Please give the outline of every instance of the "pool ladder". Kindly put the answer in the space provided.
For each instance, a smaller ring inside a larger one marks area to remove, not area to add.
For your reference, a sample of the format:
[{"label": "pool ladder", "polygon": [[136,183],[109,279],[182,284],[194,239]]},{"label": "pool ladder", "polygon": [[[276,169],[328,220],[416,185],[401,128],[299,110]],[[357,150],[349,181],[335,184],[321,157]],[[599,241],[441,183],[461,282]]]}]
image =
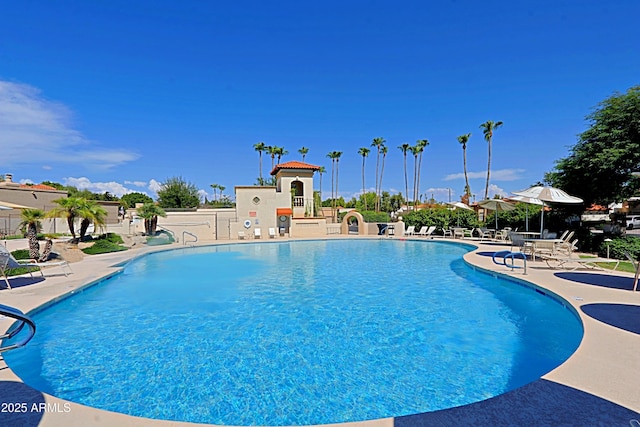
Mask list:
[{"label": "pool ladder", "polygon": [[29,327],[30,331],[27,337],[18,342],[4,347],[0,347],[0,353],[22,347],[28,343],[33,337],[36,331],[36,326],[34,321],[29,317],[16,308],[11,307],[0,304],[0,315],[15,319],[17,320],[16,326],[8,331],[4,335],[0,335],[0,340],[10,339],[15,336],[24,328],[25,324]]}]

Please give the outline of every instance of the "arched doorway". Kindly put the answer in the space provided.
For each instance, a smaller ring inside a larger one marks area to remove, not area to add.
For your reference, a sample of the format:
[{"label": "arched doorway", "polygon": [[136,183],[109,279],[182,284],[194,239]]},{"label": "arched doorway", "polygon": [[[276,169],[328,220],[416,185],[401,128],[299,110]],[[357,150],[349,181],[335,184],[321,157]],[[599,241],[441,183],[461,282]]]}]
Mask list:
[{"label": "arched doorway", "polygon": [[363,217],[358,211],[353,211],[346,214],[342,221],[341,226],[341,234],[349,234],[349,224],[354,220],[357,224],[358,235],[367,235],[367,227]]}]

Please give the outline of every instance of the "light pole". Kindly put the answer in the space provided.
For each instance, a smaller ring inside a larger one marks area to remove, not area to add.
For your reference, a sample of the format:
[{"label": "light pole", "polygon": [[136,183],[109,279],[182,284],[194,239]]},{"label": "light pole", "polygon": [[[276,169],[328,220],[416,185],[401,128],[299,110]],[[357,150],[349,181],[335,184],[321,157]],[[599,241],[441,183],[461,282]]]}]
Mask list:
[{"label": "light pole", "polygon": [[608,238],[604,240],[606,242],[607,246],[607,258],[610,258],[610,253],[609,242],[613,241],[611,240],[613,239]]}]

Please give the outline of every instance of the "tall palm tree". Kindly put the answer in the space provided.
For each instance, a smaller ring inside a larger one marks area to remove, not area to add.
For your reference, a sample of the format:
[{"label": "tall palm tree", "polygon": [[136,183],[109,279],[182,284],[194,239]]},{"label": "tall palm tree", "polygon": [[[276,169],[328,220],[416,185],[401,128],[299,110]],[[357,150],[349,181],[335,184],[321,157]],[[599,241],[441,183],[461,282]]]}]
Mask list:
[{"label": "tall palm tree", "polygon": [[277,164],[281,164],[280,163],[282,156],[287,155],[288,153],[288,151],[283,148],[285,147],[275,147],[276,151],[277,160]]},{"label": "tall palm tree", "polygon": [[402,151],[404,159],[404,167],[405,189],[405,197],[407,200],[407,204],[408,202],[408,188],[407,167],[407,152],[411,146],[407,143],[405,143],[400,146],[397,147]]},{"label": "tall palm tree", "polygon": [[93,223],[96,229],[104,226],[106,222],[107,211],[94,200],[87,200],[85,199],[83,204],[78,211],[78,216],[82,218],[80,225],[79,240],[83,240],[90,224]]},{"label": "tall palm tree", "polygon": [[471,133],[467,133],[469,134],[459,136],[457,137],[458,141],[462,146],[463,152],[463,168],[465,180],[465,193],[467,197],[471,197],[471,192],[468,179],[467,168],[467,161],[466,152],[467,144],[471,136]]},{"label": "tall palm tree", "polygon": [[267,150],[265,149],[267,148],[264,142],[261,141],[253,145],[254,149],[259,153],[259,179],[261,183],[262,181],[262,153]]},{"label": "tall palm tree", "polygon": [[325,172],[326,174],[326,169],[324,166],[320,166],[320,169],[318,170],[319,176],[319,185],[320,199],[321,204],[322,202],[322,177]]},{"label": "tall palm tree", "polygon": [[364,205],[364,209],[366,212],[367,208],[366,194],[365,177],[365,160],[369,153],[370,153],[370,149],[365,147],[360,147],[362,148],[359,148],[358,152],[362,157],[362,180]]},{"label": "tall palm tree", "polygon": [[421,167],[423,154],[424,150],[429,144],[428,140],[427,139],[423,139],[421,140],[417,140],[416,143],[419,149],[419,156],[418,167],[417,180],[416,197],[418,197],[419,196],[419,192],[421,175]]},{"label": "tall palm tree", "polygon": [[332,215],[335,222],[336,218],[337,199],[338,177],[338,165],[339,159],[343,152],[333,151],[326,155],[332,160],[332,209],[333,210]]},{"label": "tall palm tree", "polygon": [[377,202],[376,211],[380,211],[381,209],[382,184],[383,178],[384,168],[386,155],[388,152],[388,148],[385,144],[381,148],[382,157],[381,168],[379,184],[378,186],[379,190],[379,194],[377,198]]},{"label": "tall palm tree", "polygon": [[278,149],[280,147],[274,146],[267,146],[265,149],[266,152],[270,155],[272,163],[271,164],[272,171],[275,165],[275,156],[277,155]]},{"label": "tall palm tree", "polygon": [[157,225],[157,220],[158,216],[166,217],[166,212],[155,203],[145,203],[143,206],[137,209],[137,215],[144,219],[145,230],[145,234],[150,236],[155,234]]},{"label": "tall palm tree", "polygon": [[222,197],[222,195],[223,191],[227,188],[226,187],[222,185],[218,185],[218,188],[220,192],[219,195],[219,199],[218,199],[219,201]]},{"label": "tall palm tree", "polygon": [[84,199],[79,197],[69,197],[53,200],[53,202],[59,205],[45,214],[45,217],[50,218],[66,218],[70,233],[71,233],[73,242],[77,242],[74,224],[79,209],[82,205]]},{"label": "tall palm tree", "polygon": [[[219,185],[215,183],[214,184],[210,184],[210,187],[213,189],[214,193],[214,200],[216,200],[216,191],[219,187]],[[260,180],[262,179],[260,176]]]},{"label": "tall palm tree", "polygon": [[302,146],[298,151],[302,156],[302,160],[304,163],[305,159],[307,152],[308,154],[309,148]]},{"label": "tall palm tree", "polygon": [[417,205],[417,182],[418,160],[418,156],[420,152],[420,147],[416,145],[417,146],[410,146],[409,149],[413,155],[414,156],[414,160],[413,193],[413,199],[414,207],[418,206]]},{"label": "tall palm tree", "polygon": [[377,148],[376,170],[375,179],[375,186],[376,202],[377,206],[378,188],[379,168],[379,164],[381,148],[384,144],[386,142],[383,137],[379,137],[377,138],[373,138],[373,140],[371,146]]},{"label": "tall palm tree", "polygon": [[20,228],[25,227],[29,245],[29,257],[35,260],[39,260],[40,256],[39,251],[40,248],[37,236],[38,231],[41,227],[41,221],[45,216],[44,212],[39,209],[23,209],[21,212],[21,217],[22,221],[20,224]]},{"label": "tall palm tree", "polygon": [[501,121],[494,122],[490,120],[486,122],[481,124],[480,127],[483,131],[484,137],[488,144],[488,158],[487,177],[486,181],[484,199],[488,199],[488,191],[490,179],[490,171],[492,151],[492,140],[494,131],[503,125],[503,122]]},{"label": "tall palm tree", "polygon": [[339,177],[339,162],[340,158],[343,153],[344,152],[338,151],[334,152],[334,153],[336,161],[336,174],[335,195],[335,202],[336,215],[337,213],[337,198],[339,191],[338,192],[339,185],[338,187]]}]

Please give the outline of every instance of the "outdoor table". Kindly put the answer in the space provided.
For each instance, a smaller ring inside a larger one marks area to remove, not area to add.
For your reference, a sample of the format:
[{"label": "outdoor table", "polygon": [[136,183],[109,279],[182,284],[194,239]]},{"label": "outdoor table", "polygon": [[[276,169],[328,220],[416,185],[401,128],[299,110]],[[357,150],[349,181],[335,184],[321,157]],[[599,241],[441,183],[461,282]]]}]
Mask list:
[{"label": "outdoor table", "polygon": [[549,239],[531,238],[523,239],[525,243],[530,243],[532,248],[532,257],[535,262],[536,253],[544,251],[549,251],[553,256],[556,252],[557,246],[562,243],[563,243],[563,239]]}]

